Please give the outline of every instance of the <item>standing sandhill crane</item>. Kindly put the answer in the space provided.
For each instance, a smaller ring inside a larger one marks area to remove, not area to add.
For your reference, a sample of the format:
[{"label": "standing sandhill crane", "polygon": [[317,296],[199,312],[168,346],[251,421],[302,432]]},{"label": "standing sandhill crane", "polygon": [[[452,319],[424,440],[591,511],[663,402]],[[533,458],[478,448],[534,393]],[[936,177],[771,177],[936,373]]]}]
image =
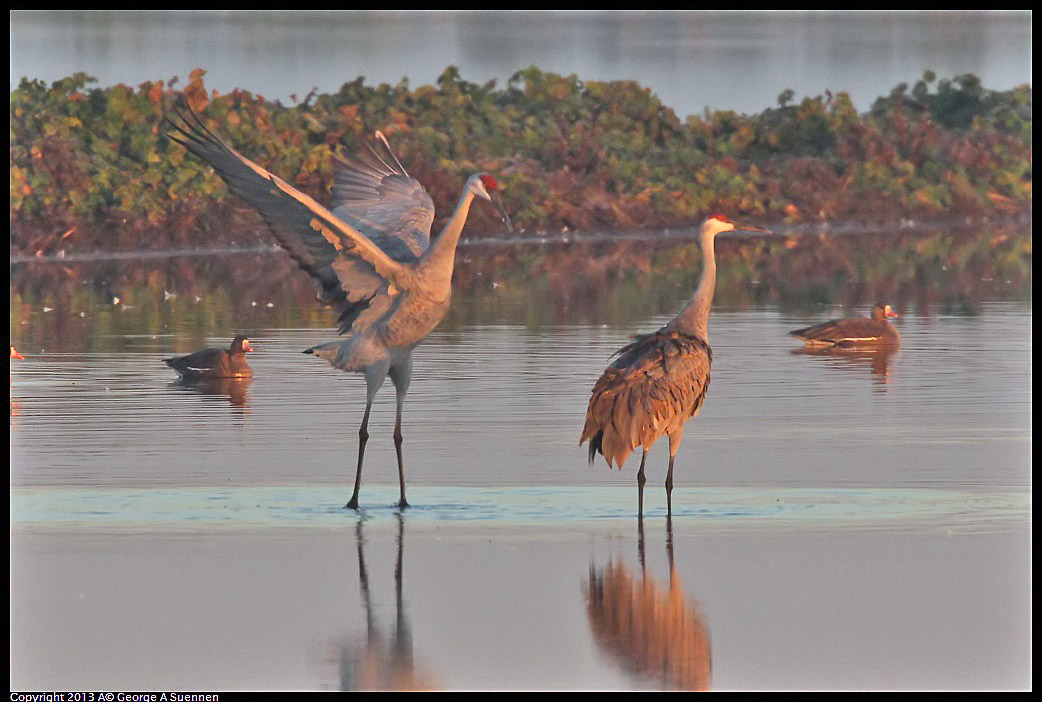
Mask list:
[{"label": "standing sandhill crane", "polygon": [[617,358],[604,372],[593,388],[579,445],[589,440],[589,458],[591,465],[598,451],[602,454],[610,467],[615,462],[620,470],[629,454],[639,446],[643,451],[638,476],[638,515],[642,517],[643,489],[646,480],[644,470],[648,449],[665,433],[669,438],[669,463],[666,481],[667,513],[671,514],[674,460],[682,438],[685,423],[697,414],[708,390],[712,357],[707,328],[716,280],[715,237],[724,232],[736,231],[771,232],[755,227],[740,227],[724,215],[714,214],[702,224],[699,241],[704,260],[701,280],[689,304],[667,324],[655,332],[635,336],[633,341],[616,352]]},{"label": "standing sandhill crane", "polygon": [[887,318],[900,316],[888,304],[878,303],[872,307],[870,318],[862,317],[850,317],[826,322],[809,327],[791,331],[789,334],[802,339],[807,346],[845,348],[865,346],[897,346],[900,342],[900,335]]},{"label": "standing sandhill crane", "polygon": [[402,452],[401,420],[404,400],[411,380],[413,349],[442,321],[449,307],[455,250],[475,195],[494,203],[509,228],[509,217],[491,194],[499,188],[493,176],[480,172],[469,177],[458,205],[438,238],[430,246],[429,233],[434,217],[434,204],[422,185],[407,173],[380,132],[375,133],[391,158],[384,160],[369,146],[369,152],[336,158],[331,211],[231,148],[192,113],[180,114],[182,125],[172,124],[178,133],[169,137],[211,165],[237,195],[258,210],[281,247],[316,281],[320,300],[338,310],[339,333],[348,337],[304,350],[344,371],[364,373],[367,388],[366,403],[359,434],[358,457],[354,490],[346,508],[357,509],[369,417],[374,397],[388,375],[396,388],[397,402],[394,435],[400,486],[399,507],[407,507]]}]

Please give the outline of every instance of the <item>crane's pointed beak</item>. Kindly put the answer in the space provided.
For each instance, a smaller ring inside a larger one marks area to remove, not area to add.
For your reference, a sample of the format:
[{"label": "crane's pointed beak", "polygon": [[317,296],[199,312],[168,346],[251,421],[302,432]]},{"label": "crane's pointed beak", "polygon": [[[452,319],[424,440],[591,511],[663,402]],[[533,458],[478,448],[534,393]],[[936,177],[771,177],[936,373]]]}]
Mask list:
[{"label": "crane's pointed beak", "polygon": [[765,234],[774,235],[775,233],[770,230],[758,227],[752,226],[740,225],[736,225],[733,232],[750,232],[761,233]]},{"label": "crane's pointed beak", "polygon": [[506,224],[508,231],[513,232],[514,230],[510,218],[498,197],[494,193],[490,193],[490,201],[498,211],[504,223]]}]

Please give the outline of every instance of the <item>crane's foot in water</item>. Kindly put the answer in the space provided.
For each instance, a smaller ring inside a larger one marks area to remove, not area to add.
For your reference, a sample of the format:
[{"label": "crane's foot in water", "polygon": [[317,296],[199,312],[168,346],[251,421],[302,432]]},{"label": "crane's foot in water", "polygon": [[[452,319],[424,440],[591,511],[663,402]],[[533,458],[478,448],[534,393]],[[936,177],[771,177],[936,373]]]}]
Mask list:
[{"label": "crane's foot in water", "polygon": [[344,505],[343,509],[349,509],[358,510],[358,502],[357,497],[352,497],[348,503]]},{"label": "crane's foot in water", "polygon": [[397,504],[398,509],[399,508],[406,508],[410,506],[409,504],[404,497],[402,498],[401,498]]}]

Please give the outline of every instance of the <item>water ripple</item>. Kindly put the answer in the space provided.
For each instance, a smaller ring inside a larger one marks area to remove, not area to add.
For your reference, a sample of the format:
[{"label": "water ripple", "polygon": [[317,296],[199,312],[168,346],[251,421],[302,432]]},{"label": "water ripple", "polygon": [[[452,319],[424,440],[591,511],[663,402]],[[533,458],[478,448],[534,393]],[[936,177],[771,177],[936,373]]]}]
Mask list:
[{"label": "water ripple", "polygon": [[[776,488],[756,490],[723,487],[674,491],[673,519],[708,529],[777,529],[896,528],[991,529],[1030,519],[1030,492],[1026,489],[951,490],[925,488],[819,489]],[[11,490],[11,524],[13,528],[107,528],[151,531],[197,527],[257,528],[339,526],[355,522],[357,514],[341,507],[347,495],[344,486],[256,486],[252,487],[155,489],[141,488],[23,488]],[[635,490],[611,487],[499,488],[421,487],[410,490],[411,507],[404,513],[411,522],[499,523],[525,525],[635,519]],[[388,520],[396,513],[397,486],[377,485],[363,489],[361,513],[365,519]],[[646,519],[662,519],[665,507],[646,495]]]}]

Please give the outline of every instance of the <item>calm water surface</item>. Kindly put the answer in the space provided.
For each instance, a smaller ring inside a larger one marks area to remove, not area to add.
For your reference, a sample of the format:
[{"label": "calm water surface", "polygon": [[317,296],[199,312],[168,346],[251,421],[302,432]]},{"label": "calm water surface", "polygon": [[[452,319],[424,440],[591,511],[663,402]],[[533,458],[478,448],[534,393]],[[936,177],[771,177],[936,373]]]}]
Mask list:
[{"label": "calm water surface", "polygon": [[54,81],[84,70],[105,85],[186,78],[197,66],[207,70],[206,85],[223,93],[239,88],[288,103],[295,94],[300,101],[314,88],[328,94],[362,75],[368,84],[396,84],[405,77],[415,86],[433,84],[448,65],[458,66],[464,79],[478,84],[494,79],[502,87],[515,72],[533,65],[543,70],[586,80],[637,80],[682,117],[708,109],[756,112],[775,106],[779,93],[792,88],[798,97],[846,90],[861,111],[902,82],[915,83],[928,68],[945,80],[968,72],[978,75],[986,88],[1003,91],[1031,80],[1031,15],[1029,11],[801,12],[668,11],[656,12],[541,12],[496,10],[491,12],[283,11],[79,11],[12,11],[10,84],[15,87],[22,77]]},{"label": "calm water surface", "polygon": [[[904,342],[894,355],[807,355],[786,332],[844,312],[824,307],[814,318],[766,308],[714,311],[710,332],[715,364],[707,403],[685,438],[676,477],[681,487],[953,487],[1030,485],[1030,310],[1021,304],[995,302],[981,306],[979,315],[919,318],[912,311],[897,322]],[[239,328],[252,339],[254,380],[200,388],[178,384],[160,358],[193,349],[194,336],[130,334],[119,339],[118,350],[85,353],[35,353],[12,367],[12,484],[18,486],[347,485],[353,476],[358,429],[364,404],[364,378],[337,371],[300,351],[335,336],[327,329]],[[517,323],[490,324],[436,332],[417,350],[404,430],[409,482],[415,485],[456,486],[631,485],[632,471],[612,471],[601,462],[589,466],[577,440],[592,385],[629,331],[653,330],[670,318],[665,315],[639,320],[631,330],[585,324],[528,329]],[[386,388],[375,402],[367,452],[366,485],[397,481],[393,444],[394,393]],[[666,448],[657,446],[648,459],[653,474],[665,472]],[[205,339],[208,344],[225,346],[230,333]]]},{"label": "calm water surface", "polygon": [[[329,313],[273,293],[245,303],[181,282],[175,296],[149,262],[123,262],[140,271],[140,288],[114,287],[113,276],[75,278],[76,289],[27,281],[13,268],[12,337],[27,358],[11,368],[12,689],[93,688],[269,689],[438,688],[606,689],[1027,688],[1030,671],[1030,300],[991,292],[953,305],[899,306],[902,347],[892,355],[807,355],[786,331],[854,311],[837,302],[754,301],[722,284],[709,326],[715,361],[710,392],[678,455],[673,521],[664,520],[665,445],[650,453],[643,526],[635,521],[635,461],[620,472],[588,462],[577,442],[590,389],[611,355],[633,332],[656,329],[690,294],[696,272],[635,287],[629,278],[603,288],[612,309],[533,316],[530,304],[497,304],[494,297],[517,283],[504,277],[456,294],[453,317],[419,347],[403,427],[411,509],[395,510],[394,395],[386,387],[374,406],[359,513],[346,512],[364,397],[363,378],[335,371],[300,350],[331,337]],[[251,336],[253,381],[199,389],[178,385],[160,358],[228,341],[234,331]],[[65,290],[62,308],[38,290]],[[176,265],[203,268],[207,259],[187,257]],[[462,260],[492,256],[470,249]]]}]

